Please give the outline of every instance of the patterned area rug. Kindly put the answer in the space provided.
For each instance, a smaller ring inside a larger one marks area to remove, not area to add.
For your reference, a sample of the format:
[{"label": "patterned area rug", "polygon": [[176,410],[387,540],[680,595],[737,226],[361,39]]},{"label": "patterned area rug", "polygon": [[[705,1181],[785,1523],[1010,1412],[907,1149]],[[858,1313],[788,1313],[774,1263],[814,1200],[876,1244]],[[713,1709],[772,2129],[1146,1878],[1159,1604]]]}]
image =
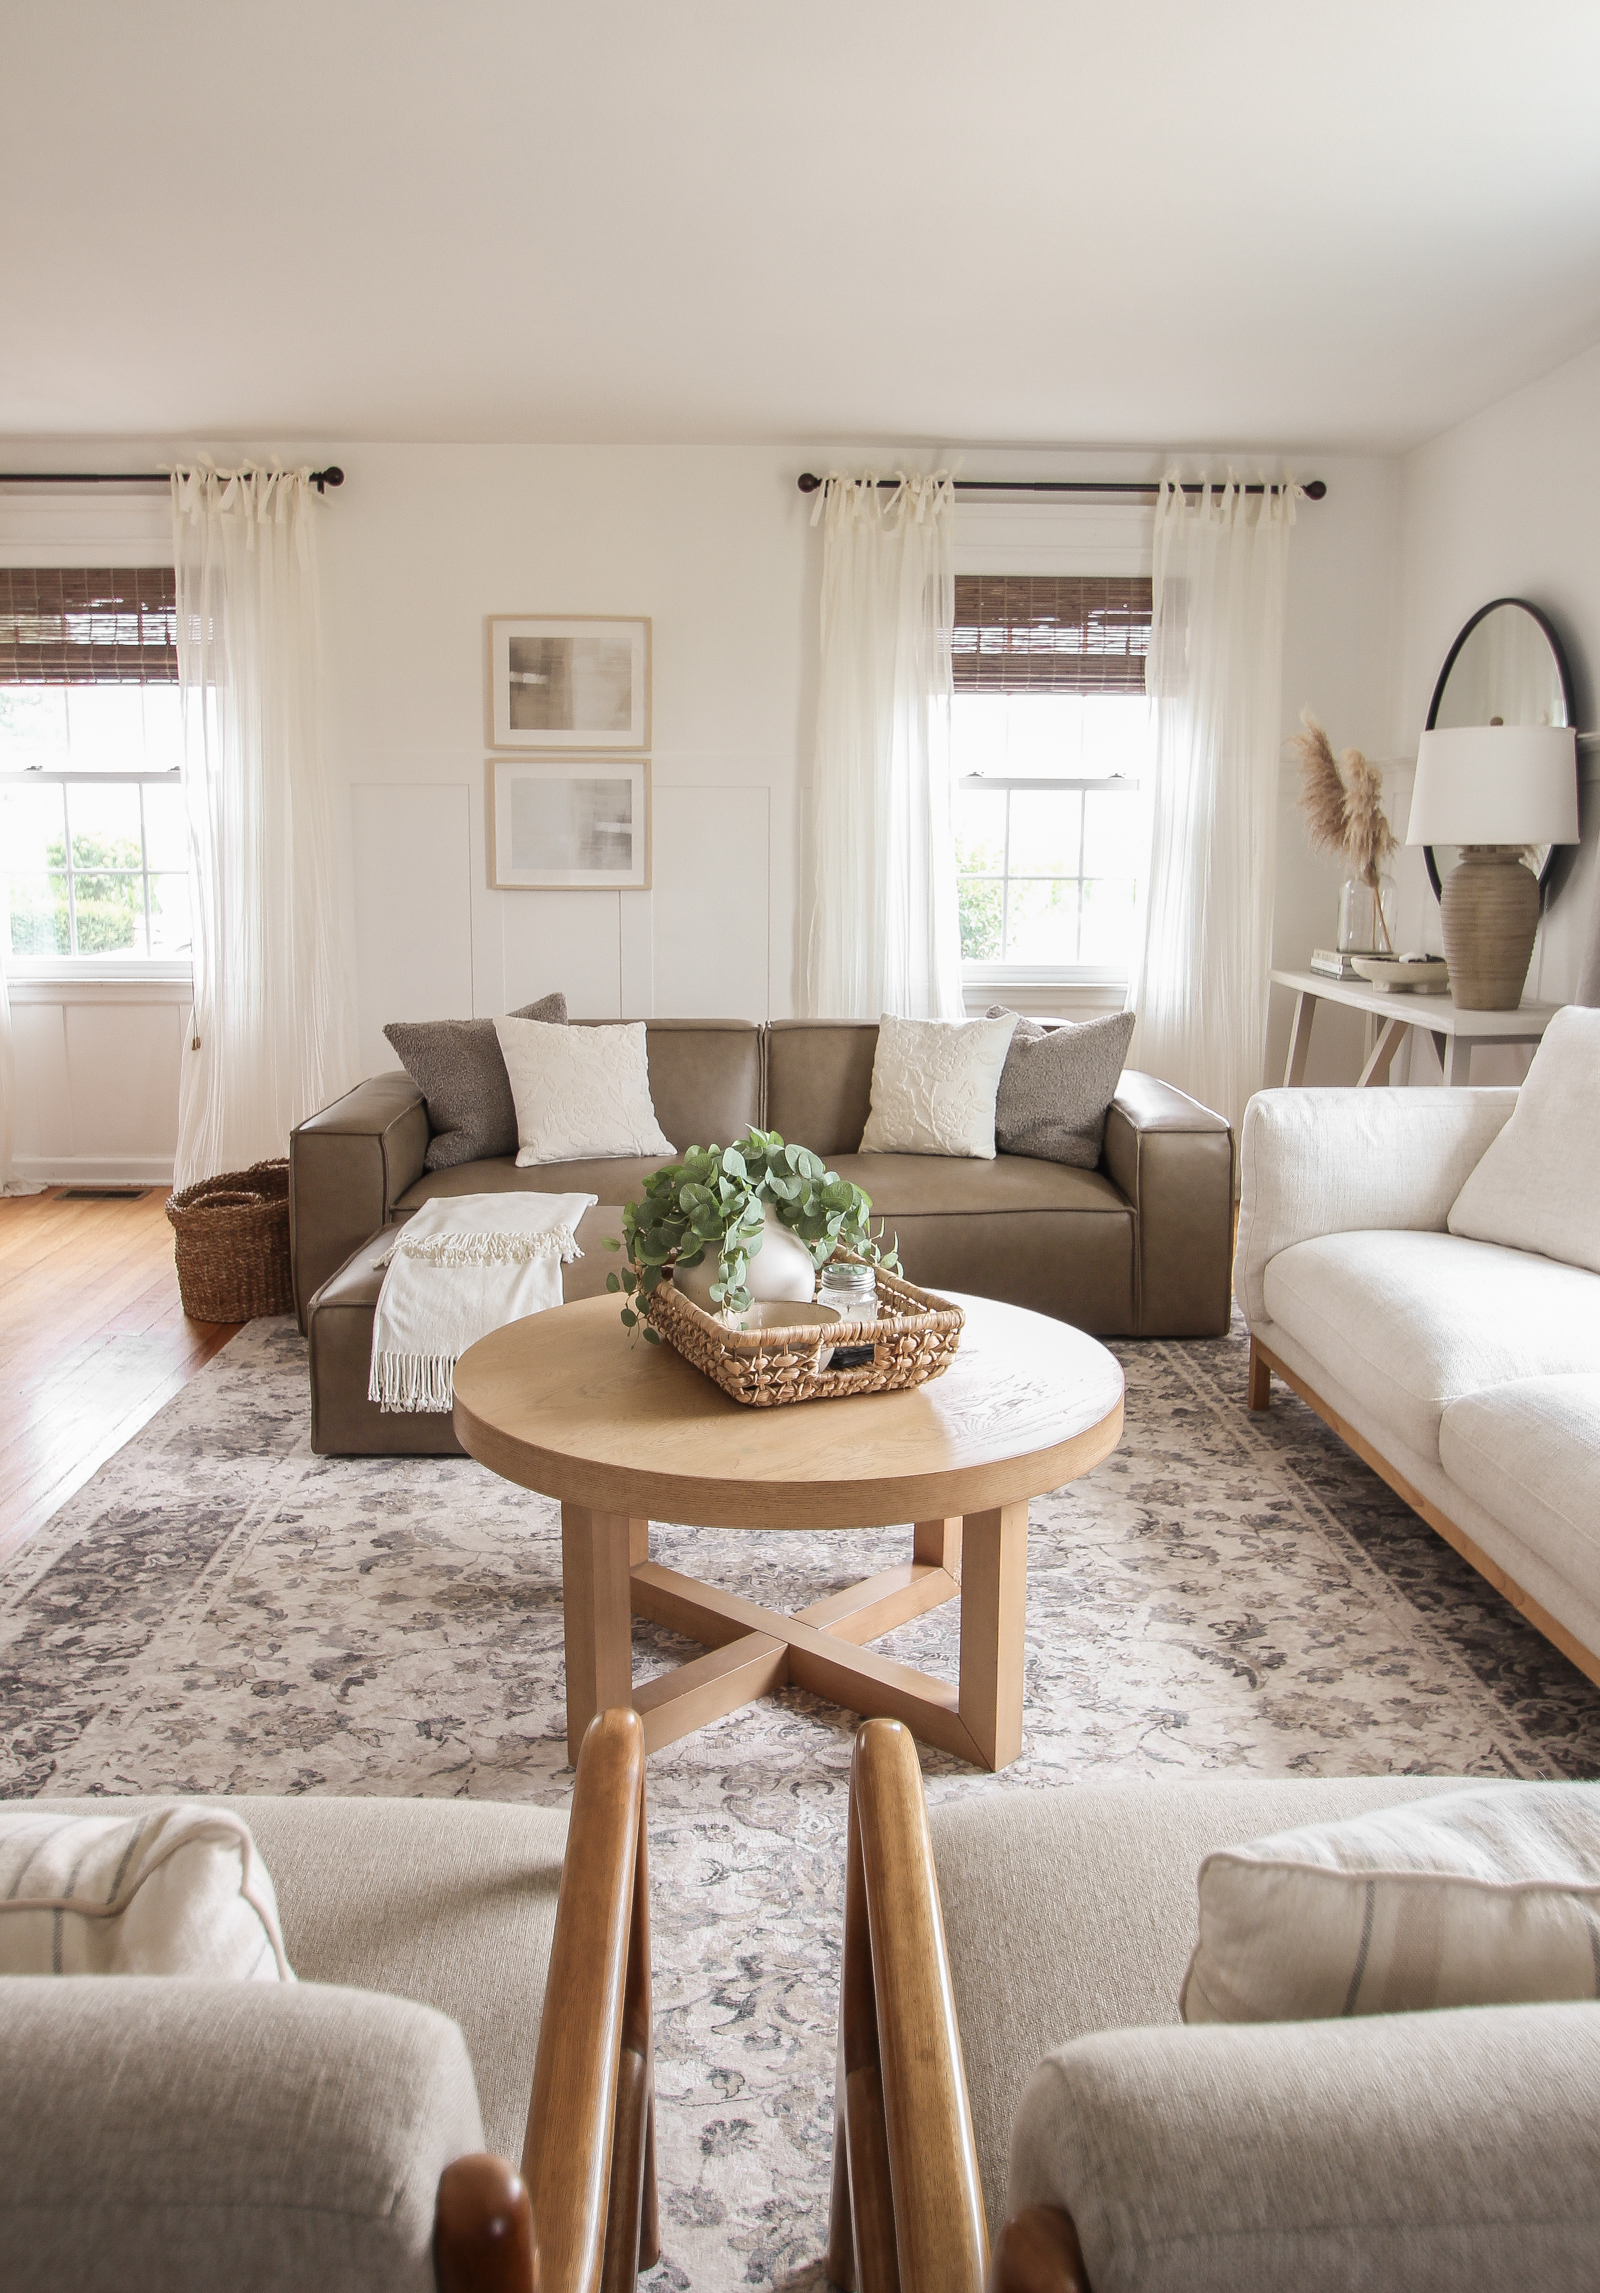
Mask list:
[{"label": "patterned area rug", "polygon": [[[559,1802],[570,1788],[563,1738],[559,1540],[556,1508],[464,1461],[317,1460],[309,1451],[304,1347],[290,1322],[256,1322],[232,1343],[27,1546],[0,1583],[1,1793],[322,1792],[485,1796]],[[1600,1696],[1281,1387],[1265,1419],[1245,1412],[1245,1347],[1240,1333],[1219,1342],[1123,1344],[1129,1398],[1123,1447],[1089,1478],[1032,1508],[1024,1757],[998,1778],[924,1752],[930,1795],[1021,1791],[1103,1774],[1440,1772],[1534,1777],[1600,1774]],[[658,1753],[649,1764],[663,2253],[657,2286],[810,2288],[822,2284],[850,1715],[788,1692]],[[657,1530],[658,1558],[775,1606],[795,1607],[907,1555],[909,1532],[765,1535]],[[876,1645],[953,1679],[958,1611],[951,1606]],[[642,1624],[634,1641],[640,1675],[695,1651]]]}]

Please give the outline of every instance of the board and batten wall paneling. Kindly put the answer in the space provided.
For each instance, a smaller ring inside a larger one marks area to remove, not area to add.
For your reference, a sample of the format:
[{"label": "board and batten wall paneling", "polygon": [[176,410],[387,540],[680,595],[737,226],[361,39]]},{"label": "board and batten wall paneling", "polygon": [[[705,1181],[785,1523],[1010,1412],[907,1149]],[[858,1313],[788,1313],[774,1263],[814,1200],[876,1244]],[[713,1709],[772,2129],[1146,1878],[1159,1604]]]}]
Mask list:
[{"label": "board and batten wall paneling", "polygon": [[473,1016],[472,859],[468,787],[464,784],[358,783],[351,786],[351,850],[354,896],[352,947],[356,985],[358,1060],[364,1074],[390,1070],[399,1064],[381,1031],[387,1022]]},{"label": "board and batten wall paneling", "polygon": [[623,898],[648,900],[649,895],[602,890],[512,890],[487,895],[498,907],[504,971],[496,993],[481,1003],[480,1015],[490,1016],[518,1008],[550,992],[564,993],[572,1019],[617,1020],[623,1016],[619,906]]},{"label": "board and batten wall paneling", "polygon": [[177,1135],[178,1092],[182,1045],[190,1023],[191,991],[183,981],[28,979],[11,981],[16,1082],[15,1161],[20,1177],[50,1183],[170,1183]]}]

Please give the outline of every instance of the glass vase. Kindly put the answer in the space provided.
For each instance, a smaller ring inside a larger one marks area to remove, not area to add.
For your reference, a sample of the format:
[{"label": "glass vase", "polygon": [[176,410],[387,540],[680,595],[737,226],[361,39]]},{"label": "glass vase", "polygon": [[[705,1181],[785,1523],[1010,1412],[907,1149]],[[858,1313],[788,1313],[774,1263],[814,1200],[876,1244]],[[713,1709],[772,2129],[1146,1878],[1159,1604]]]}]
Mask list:
[{"label": "glass vase", "polygon": [[1347,879],[1340,892],[1337,947],[1341,953],[1368,956],[1391,956],[1395,951],[1393,932],[1395,909],[1395,885],[1392,876],[1380,875],[1376,889],[1361,878]]}]

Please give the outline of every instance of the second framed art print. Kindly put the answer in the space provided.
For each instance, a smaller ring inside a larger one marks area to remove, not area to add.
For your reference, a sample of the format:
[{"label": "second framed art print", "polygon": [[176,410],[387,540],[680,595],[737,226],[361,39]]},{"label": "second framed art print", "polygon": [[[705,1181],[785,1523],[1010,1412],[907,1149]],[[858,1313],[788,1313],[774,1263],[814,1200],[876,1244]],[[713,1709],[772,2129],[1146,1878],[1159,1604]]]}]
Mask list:
[{"label": "second framed art print", "polygon": [[648,889],[650,885],[650,770],[648,761],[591,756],[536,759],[493,757],[487,763],[489,885],[494,889]]},{"label": "second framed art print", "polygon": [[606,750],[644,752],[649,748],[650,618],[492,616],[489,621],[490,746],[505,750]]}]

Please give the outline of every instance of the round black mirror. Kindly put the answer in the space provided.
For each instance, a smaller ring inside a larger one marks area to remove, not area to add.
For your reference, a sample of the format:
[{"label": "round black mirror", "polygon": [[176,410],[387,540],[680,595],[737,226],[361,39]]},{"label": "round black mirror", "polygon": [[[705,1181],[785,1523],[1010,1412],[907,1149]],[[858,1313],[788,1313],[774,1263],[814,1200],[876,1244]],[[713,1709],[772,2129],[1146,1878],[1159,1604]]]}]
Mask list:
[{"label": "round black mirror", "polygon": [[[1504,597],[1490,602],[1471,617],[1454,641],[1436,683],[1426,721],[1427,730],[1504,724],[1571,726],[1575,723],[1571,674],[1558,635],[1546,615],[1525,600]],[[1428,846],[1424,848],[1429,877],[1436,897],[1441,893],[1442,879],[1460,859],[1458,846]],[[1556,847],[1539,846],[1533,855],[1541,888],[1549,875]]]}]

